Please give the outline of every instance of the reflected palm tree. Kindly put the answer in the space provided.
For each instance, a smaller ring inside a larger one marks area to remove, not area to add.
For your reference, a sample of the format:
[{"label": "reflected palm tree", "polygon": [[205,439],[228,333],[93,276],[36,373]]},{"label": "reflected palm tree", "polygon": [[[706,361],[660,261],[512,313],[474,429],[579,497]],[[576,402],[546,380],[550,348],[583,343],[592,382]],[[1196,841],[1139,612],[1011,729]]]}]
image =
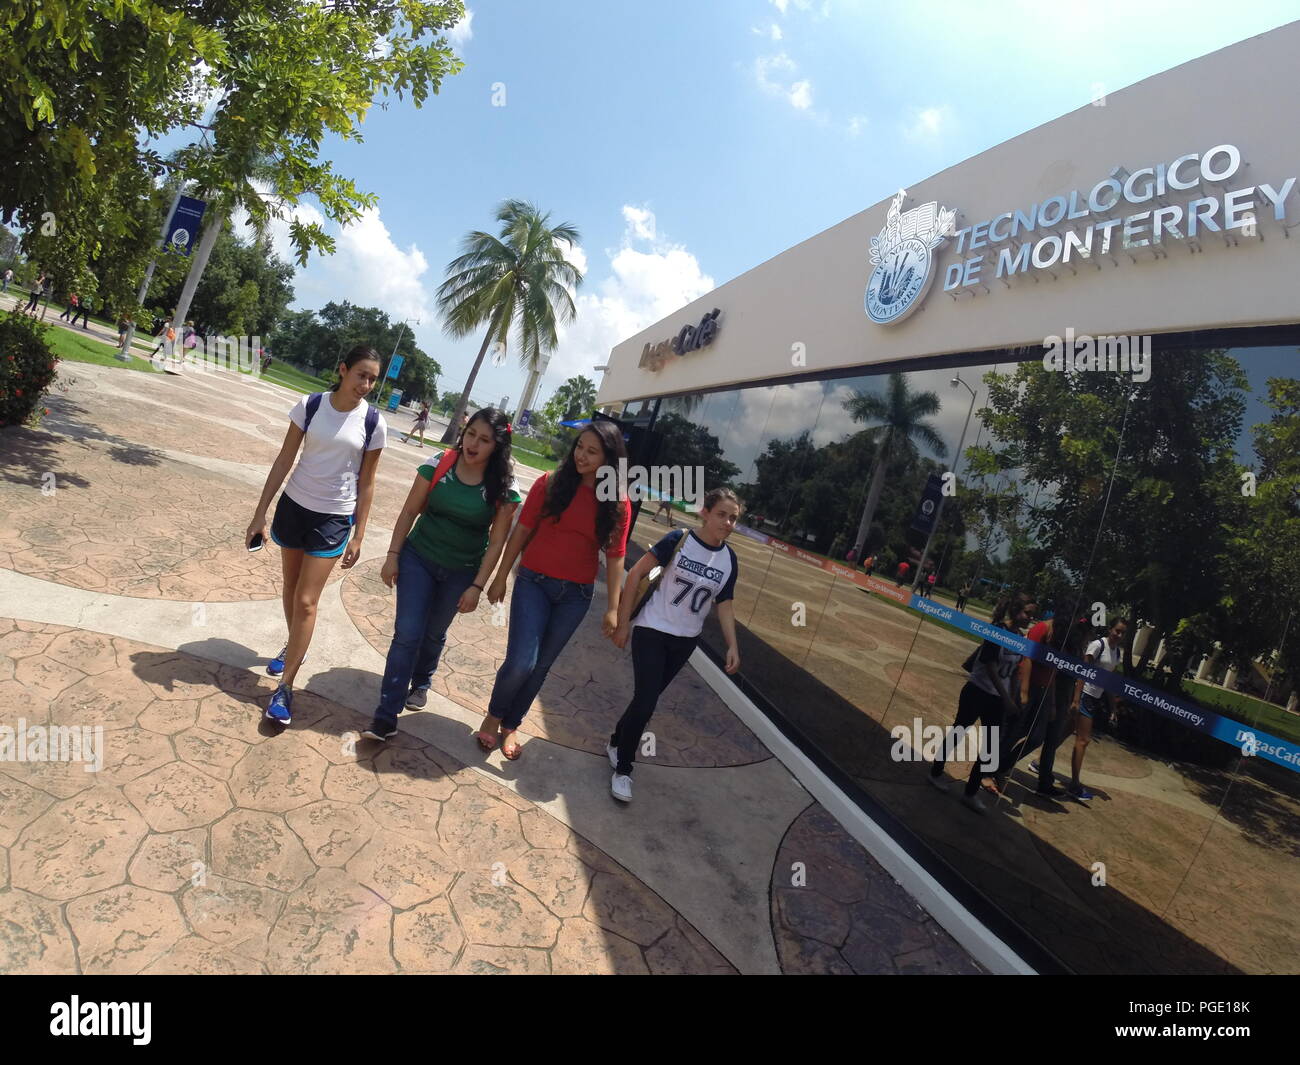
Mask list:
[{"label": "reflected palm tree", "polygon": [[860,557],[881,496],[888,467],[902,456],[919,457],[914,438],[924,443],[940,458],[947,456],[946,445],[933,427],[922,419],[938,413],[942,403],[935,392],[914,393],[909,389],[904,373],[890,373],[884,396],[857,390],[843,404],[855,422],[879,422],[863,431],[877,446],[876,461],[854,546],[856,555]]}]

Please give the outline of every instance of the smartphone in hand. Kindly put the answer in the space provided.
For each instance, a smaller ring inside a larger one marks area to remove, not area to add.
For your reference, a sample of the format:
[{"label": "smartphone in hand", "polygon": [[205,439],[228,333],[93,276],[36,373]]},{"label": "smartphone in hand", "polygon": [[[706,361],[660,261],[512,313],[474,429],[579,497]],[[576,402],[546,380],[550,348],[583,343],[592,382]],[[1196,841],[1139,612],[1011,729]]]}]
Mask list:
[{"label": "smartphone in hand", "polygon": [[261,550],[264,545],[264,538],[261,532],[255,534],[249,544],[248,548],[249,552],[255,552]]}]

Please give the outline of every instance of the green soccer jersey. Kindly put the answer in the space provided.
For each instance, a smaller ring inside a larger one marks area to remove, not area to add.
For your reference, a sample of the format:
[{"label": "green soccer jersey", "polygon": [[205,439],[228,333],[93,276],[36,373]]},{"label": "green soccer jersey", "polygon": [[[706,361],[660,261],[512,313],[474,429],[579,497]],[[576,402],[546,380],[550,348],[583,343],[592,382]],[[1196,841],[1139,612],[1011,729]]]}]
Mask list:
[{"label": "green soccer jersey", "polygon": [[[494,513],[486,500],[484,485],[466,485],[458,480],[454,464],[430,493],[424,510],[416,522],[408,538],[409,543],[427,560],[453,570],[477,570],[487,549],[490,528]],[[503,495],[507,503],[518,504],[520,497],[512,483]],[[431,480],[436,471],[435,465],[426,464],[419,467],[419,474]]]}]

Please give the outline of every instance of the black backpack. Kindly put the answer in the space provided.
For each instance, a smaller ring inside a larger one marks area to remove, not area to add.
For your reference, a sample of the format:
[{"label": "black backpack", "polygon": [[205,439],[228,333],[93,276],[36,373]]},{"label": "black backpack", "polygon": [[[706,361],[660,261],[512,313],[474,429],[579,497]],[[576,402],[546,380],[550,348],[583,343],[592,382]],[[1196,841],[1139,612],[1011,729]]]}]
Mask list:
[{"label": "black backpack", "polygon": [[[369,447],[374,431],[378,424],[379,418],[379,411],[374,407],[369,407],[365,416],[365,438],[362,453],[362,463]],[[303,431],[305,435],[326,393],[311,394],[307,400]],[[360,470],[358,469],[357,477],[359,482]]]}]

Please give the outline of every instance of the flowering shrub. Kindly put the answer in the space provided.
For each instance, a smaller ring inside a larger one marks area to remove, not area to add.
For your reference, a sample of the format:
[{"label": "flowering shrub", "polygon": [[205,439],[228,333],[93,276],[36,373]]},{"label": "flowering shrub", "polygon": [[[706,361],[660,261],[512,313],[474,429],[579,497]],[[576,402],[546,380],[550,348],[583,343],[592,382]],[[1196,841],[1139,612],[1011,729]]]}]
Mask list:
[{"label": "flowering shrub", "polygon": [[23,424],[37,411],[43,409],[42,396],[55,377],[58,360],[45,341],[45,329],[27,318],[12,314],[0,319],[0,427]]}]

